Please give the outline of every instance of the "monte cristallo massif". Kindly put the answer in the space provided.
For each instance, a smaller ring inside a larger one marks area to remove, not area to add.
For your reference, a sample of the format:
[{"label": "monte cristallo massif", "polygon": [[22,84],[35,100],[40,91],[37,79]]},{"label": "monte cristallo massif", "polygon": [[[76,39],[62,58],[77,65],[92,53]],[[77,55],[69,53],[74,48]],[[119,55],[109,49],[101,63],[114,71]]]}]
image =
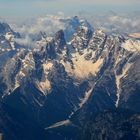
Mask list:
[{"label": "monte cristallo massif", "polygon": [[35,47],[30,47],[20,43],[18,40],[23,39],[19,32],[13,31],[7,23],[0,23],[0,139],[5,140],[140,140],[140,41],[130,36],[111,33],[107,33],[100,29],[95,29],[85,20],[75,17],[67,19],[57,19],[63,21],[66,25],[63,30],[56,31],[56,33],[50,36],[44,35],[43,31],[39,33],[40,37],[34,39]]}]

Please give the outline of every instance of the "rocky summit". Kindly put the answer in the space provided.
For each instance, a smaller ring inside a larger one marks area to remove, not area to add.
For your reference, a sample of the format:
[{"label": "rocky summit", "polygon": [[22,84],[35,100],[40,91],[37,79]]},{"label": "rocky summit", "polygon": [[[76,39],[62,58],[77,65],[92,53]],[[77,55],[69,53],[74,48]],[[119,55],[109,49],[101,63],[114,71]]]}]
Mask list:
[{"label": "rocky summit", "polygon": [[65,29],[57,31],[53,36],[45,36],[41,34],[42,37],[38,40],[34,40],[35,47],[31,47],[21,44],[18,40],[22,40],[22,36],[18,33],[13,31],[7,23],[0,23],[0,139],[5,140],[140,140],[140,41],[136,39],[118,34],[108,34],[100,29],[95,29],[85,20],[81,20],[77,17],[63,20],[66,24]]}]

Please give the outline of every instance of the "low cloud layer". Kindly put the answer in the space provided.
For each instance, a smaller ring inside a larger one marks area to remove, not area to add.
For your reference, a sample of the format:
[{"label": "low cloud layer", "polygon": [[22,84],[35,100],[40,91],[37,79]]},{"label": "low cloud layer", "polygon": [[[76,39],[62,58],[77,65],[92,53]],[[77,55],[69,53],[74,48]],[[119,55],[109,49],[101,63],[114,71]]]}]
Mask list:
[{"label": "low cloud layer", "polygon": [[25,36],[25,38],[17,38],[16,37],[15,42],[23,46],[31,48],[34,47],[36,47],[36,44],[29,36]]},{"label": "low cloud layer", "polygon": [[60,15],[58,16],[46,16],[31,20],[27,21],[27,24],[25,20],[25,24],[21,23],[20,24],[22,25],[16,25],[16,23],[13,27],[16,31],[21,33],[22,35],[26,35],[31,36],[37,34],[41,32],[45,32],[46,34],[50,35],[57,31],[61,29],[64,29],[64,23],[59,20],[61,16]]},{"label": "low cloud layer", "polygon": [[[101,28],[108,32],[114,32],[127,33],[140,32],[140,12],[136,12],[129,14],[117,14],[113,12],[111,12],[104,14],[95,14],[97,15],[92,14],[92,15],[85,12],[84,12],[79,15],[80,18],[84,18],[87,19],[94,28]],[[64,22],[59,19],[64,19],[65,17],[63,13],[60,13],[55,16],[46,16],[35,19],[32,19],[27,22],[26,20],[24,26],[23,23],[21,25],[17,26],[13,26],[14,29],[22,34],[30,35],[37,34],[41,31],[41,32],[45,32],[46,34],[50,35],[58,31],[58,30],[66,28],[65,27],[65,22]]]},{"label": "low cloud layer", "polygon": [[[66,25],[66,20],[62,20],[70,17],[64,16],[64,14],[60,12],[56,15],[49,15],[35,19],[25,20],[26,21],[19,24],[16,24],[12,25],[12,28],[16,31],[20,33],[22,35],[23,39],[20,39],[16,40],[19,44],[24,45],[30,46],[34,46],[35,44],[34,40],[41,39],[41,35],[40,32],[42,32],[46,34],[47,36],[51,36],[59,30],[61,29],[65,29]],[[79,17],[82,18],[87,19],[94,28],[94,29],[98,29],[98,28],[102,29],[106,32],[108,33],[125,34],[136,33],[140,33],[140,14],[139,12],[135,12],[130,14],[117,14],[113,12],[111,12],[104,14],[95,14],[97,15],[92,14],[92,15],[85,12],[81,13],[80,12]]]},{"label": "low cloud layer", "polygon": [[127,14],[117,14],[113,12],[110,12],[105,14],[101,14],[97,15],[99,14],[93,15],[95,14],[91,15],[82,13],[81,15],[85,18],[87,18],[94,27],[95,28],[101,28],[107,32],[121,33],[125,34],[123,33],[129,33],[140,32],[140,12],[135,12]]}]

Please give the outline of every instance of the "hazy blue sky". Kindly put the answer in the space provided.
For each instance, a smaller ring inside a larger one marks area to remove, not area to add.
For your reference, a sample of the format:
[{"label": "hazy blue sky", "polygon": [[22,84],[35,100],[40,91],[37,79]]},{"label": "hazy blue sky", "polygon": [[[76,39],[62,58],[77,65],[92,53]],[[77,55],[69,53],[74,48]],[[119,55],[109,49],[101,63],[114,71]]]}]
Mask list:
[{"label": "hazy blue sky", "polygon": [[47,14],[53,14],[59,12],[63,12],[66,14],[73,14],[81,11],[94,12],[106,12],[111,10],[117,12],[128,12],[135,11],[139,10],[140,4],[140,0],[0,0],[0,17],[17,17],[22,16],[26,17],[37,16]]}]

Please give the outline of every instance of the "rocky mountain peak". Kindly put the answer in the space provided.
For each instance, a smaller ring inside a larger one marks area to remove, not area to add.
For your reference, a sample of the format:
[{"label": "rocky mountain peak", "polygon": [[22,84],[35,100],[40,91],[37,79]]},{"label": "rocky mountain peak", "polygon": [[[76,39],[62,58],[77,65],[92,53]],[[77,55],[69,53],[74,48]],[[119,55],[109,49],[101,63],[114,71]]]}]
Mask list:
[{"label": "rocky mountain peak", "polygon": [[66,44],[64,32],[63,30],[58,30],[60,31],[56,32],[54,39],[56,44],[58,48],[59,49],[63,49]]},{"label": "rocky mountain peak", "polygon": [[6,23],[0,23],[0,33],[4,35],[5,34],[8,32],[12,32],[12,30],[8,24]]},{"label": "rocky mountain peak", "polygon": [[90,39],[91,39],[92,34],[92,30],[85,26],[79,26],[76,33],[73,35],[73,40],[72,38],[71,44],[76,48],[80,48],[78,49],[82,48],[86,48],[88,44]]}]

